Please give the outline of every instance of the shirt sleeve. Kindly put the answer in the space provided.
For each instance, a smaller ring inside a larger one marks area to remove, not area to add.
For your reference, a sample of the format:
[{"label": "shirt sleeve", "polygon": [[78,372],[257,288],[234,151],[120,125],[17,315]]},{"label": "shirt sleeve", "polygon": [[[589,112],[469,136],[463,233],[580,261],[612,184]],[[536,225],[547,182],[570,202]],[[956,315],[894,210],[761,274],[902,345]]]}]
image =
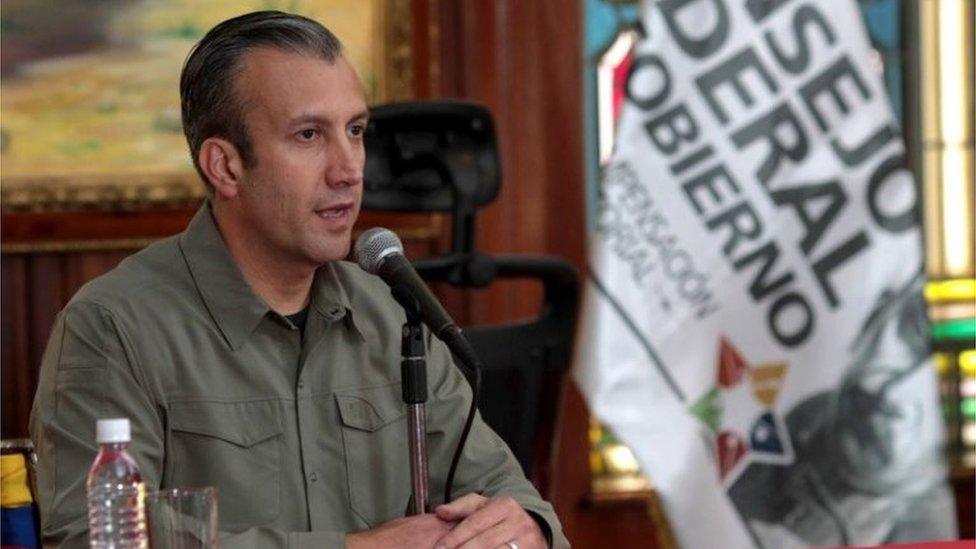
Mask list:
[{"label": "shirt sleeve", "polygon": [[254,548],[254,549],[274,547],[292,549],[345,549],[346,532],[328,532],[324,531],[312,532],[287,532],[265,527],[258,527],[249,529],[241,533],[221,535],[221,546],[246,549]]},{"label": "shirt sleeve", "polygon": [[38,387],[31,414],[30,431],[38,453],[37,476],[38,499],[44,546],[87,547],[86,486],[87,472],[97,453],[95,434],[96,419],[125,417],[130,419],[132,434],[130,449],[148,486],[156,486],[163,458],[162,426],[154,405],[132,364],[113,319],[107,310],[93,303],[75,302],[64,309],[57,319],[42,359]]},{"label": "shirt sleeve", "polygon": [[[551,547],[560,549],[569,547],[553,507],[545,501],[524,474],[520,466],[504,441],[482,420],[481,415],[477,413],[457,468],[452,494],[456,497],[469,493],[478,493],[488,497],[505,496],[514,498],[538,522]],[[446,346],[438,340],[428,337],[428,380],[431,396],[427,404],[428,446],[432,503],[443,501],[447,473],[472,399],[472,391],[467,381],[455,365]]]},{"label": "shirt sleeve", "polygon": [[[150,491],[159,487],[163,468],[165,430],[161,408],[151,395],[158,394],[135,366],[138,361],[111,312],[95,303],[73,302],[58,316],[42,360],[38,388],[31,413],[30,430],[38,454],[37,475],[38,498],[44,547],[88,548],[86,489],[87,472],[97,453],[95,426],[97,418],[129,417],[132,431],[130,450]],[[224,546],[252,548],[281,547],[291,549],[344,547],[346,532],[287,532],[263,527],[220,536]]]}]

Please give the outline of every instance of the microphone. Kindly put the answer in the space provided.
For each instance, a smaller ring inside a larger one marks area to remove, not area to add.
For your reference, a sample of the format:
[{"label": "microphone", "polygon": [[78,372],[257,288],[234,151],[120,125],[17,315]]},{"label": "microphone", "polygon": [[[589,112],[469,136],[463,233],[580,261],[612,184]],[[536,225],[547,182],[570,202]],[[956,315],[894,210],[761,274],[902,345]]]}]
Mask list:
[{"label": "microphone", "polygon": [[[357,262],[362,269],[381,278],[390,287],[394,297],[406,308],[419,309],[420,320],[427,325],[433,334],[446,344],[460,364],[468,368],[467,377],[472,389],[472,400],[446,477],[444,502],[451,503],[453,482],[463,449],[475,417],[480,393],[482,365],[472,346],[420,277],[403,253],[403,246],[396,234],[385,228],[377,227],[365,231],[356,241],[354,250]],[[410,301],[408,306],[404,300]]]},{"label": "microphone", "polygon": [[404,254],[402,243],[395,233],[385,228],[377,227],[366,230],[355,242],[354,252],[357,262],[362,269],[371,274],[379,276],[393,291],[394,296],[406,296],[416,303],[421,321],[429,328],[434,336],[443,341],[461,362],[467,367],[476,369],[480,367],[480,363],[475,352],[458,327],[418,274]]}]

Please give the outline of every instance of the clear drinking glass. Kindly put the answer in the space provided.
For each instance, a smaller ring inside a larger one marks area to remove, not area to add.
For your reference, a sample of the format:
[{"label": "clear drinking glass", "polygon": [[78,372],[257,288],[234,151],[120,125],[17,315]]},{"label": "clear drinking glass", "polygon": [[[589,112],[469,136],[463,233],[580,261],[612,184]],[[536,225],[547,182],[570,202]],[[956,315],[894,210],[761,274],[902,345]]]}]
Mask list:
[{"label": "clear drinking glass", "polygon": [[150,538],[150,546],[154,549],[210,549],[218,547],[218,500],[216,487],[203,487],[201,488],[175,488],[149,493],[146,498],[146,509]]}]

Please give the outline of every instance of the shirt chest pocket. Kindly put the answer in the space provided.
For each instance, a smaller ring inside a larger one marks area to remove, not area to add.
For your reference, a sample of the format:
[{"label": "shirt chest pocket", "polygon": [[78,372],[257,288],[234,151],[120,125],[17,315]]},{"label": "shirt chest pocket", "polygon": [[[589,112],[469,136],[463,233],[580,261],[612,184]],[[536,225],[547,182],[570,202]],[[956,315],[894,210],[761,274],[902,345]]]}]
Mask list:
[{"label": "shirt chest pocket", "polygon": [[358,390],[335,395],[342,426],[342,433],[348,479],[349,498],[353,509],[369,526],[375,526],[391,519],[404,516],[411,496],[410,468],[408,458],[408,443],[405,416],[406,408],[400,397],[400,384],[382,387]]},{"label": "shirt chest pocket", "polygon": [[198,402],[172,403],[170,409],[164,487],[216,486],[218,490],[220,523],[222,530],[233,532],[272,523],[279,515],[281,440],[281,414],[276,401],[230,402]]}]

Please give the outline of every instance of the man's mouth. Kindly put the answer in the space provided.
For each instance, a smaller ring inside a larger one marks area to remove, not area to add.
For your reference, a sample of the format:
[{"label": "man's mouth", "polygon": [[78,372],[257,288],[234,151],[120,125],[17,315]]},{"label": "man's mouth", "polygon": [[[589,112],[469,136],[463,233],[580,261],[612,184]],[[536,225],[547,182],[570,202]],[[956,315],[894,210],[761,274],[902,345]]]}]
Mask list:
[{"label": "man's mouth", "polygon": [[351,211],[353,207],[353,203],[351,202],[338,204],[324,208],[315,210],[315,213],[320,217],[330,219],[335,219],[343,217]]}]

